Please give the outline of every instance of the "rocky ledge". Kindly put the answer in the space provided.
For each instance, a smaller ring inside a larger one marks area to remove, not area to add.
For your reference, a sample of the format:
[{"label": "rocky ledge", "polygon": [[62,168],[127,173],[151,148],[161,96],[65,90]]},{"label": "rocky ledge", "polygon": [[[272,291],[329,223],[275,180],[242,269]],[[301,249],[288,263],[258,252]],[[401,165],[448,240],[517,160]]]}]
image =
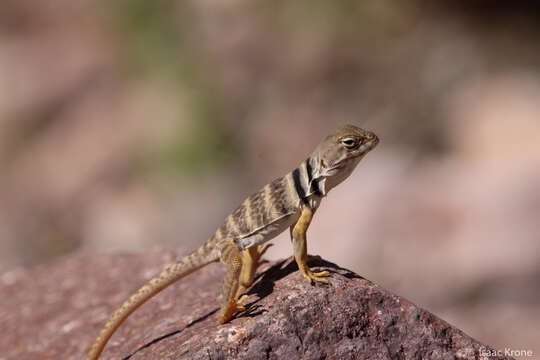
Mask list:
[{"label": "rocky ledge", "polygon": [[[223,268],[220,264],[212,264],[172,285],[140,308],[120,327],[105,349],[103,359],[386,359],[482,359],[481,354],[491,350],[489,346],[482,344],[430,313],[352,272],[326,261],[313,262],[312,266],[332,272],[329,285],[319,284],[309,285],[298,272],[294,260],[289,259],[263,265],[254,284],[248,291],[247,310],[226,325],[218,325],[217,318]],[[108,255],[86,254],[73,256],[54,263],[27,270],[15,270],[0,275],[0,333],[0,359],[81,359],[111,312],[139,286],[177,257],[175,253],[168,251],[156,251],[142,255]],[[488,359],[504,358],[493,356]]]}]

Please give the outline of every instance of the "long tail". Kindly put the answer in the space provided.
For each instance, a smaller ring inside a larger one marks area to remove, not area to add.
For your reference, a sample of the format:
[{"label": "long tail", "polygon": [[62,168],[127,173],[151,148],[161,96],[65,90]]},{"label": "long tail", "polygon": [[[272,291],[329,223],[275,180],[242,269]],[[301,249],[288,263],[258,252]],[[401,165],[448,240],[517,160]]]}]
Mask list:
[{"label": "long tail", "polygon": [[205,244],[197,250],[164,270],[139,289],[124,302],[111,316],[99,334],[85,360],[96,360],[99,356],[110,338],[127,317],[140,306],[156,294],[171,284],[204,266],[219,259],[218,255]]}]

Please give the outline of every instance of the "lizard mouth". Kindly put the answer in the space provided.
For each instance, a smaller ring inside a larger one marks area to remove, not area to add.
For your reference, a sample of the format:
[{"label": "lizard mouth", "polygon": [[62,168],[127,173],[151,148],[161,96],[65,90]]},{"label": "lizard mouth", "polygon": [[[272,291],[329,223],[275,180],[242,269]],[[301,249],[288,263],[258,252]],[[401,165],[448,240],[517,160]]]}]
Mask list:
[{"label": "lizard mouth", "polygon": [[[349,158],[327,169],[327,174],[330,176],[336,175],[338,173],[343,169],[347,167],[350,162],[355,160],[359,157],[358,156],[354,156],[356,157]],[[359,156],[361,155],[363,154],[359,154]]]},{"label": "lizard mouth", "polygon": [[345,165],[343,164],[338,164],[340,165],[336,165],[330,168],[327,168],[326,171],[326,176],[333,176],[337,174]]},{"label": "lizard mouth", "polygon": [[379,143],[379,139],[377,136],[373,135],[373,138],[370,139],[363,145],[364,149],[361,153],[364,154],[373,149]]}]

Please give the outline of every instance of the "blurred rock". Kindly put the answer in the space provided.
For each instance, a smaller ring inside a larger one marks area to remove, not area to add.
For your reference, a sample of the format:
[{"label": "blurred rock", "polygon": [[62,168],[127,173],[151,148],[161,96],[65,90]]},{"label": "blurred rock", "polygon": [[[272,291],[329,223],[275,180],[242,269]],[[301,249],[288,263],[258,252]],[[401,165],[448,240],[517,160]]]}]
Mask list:
[{"label": "blurred rock", "polygon": [[[218,296],[224,271],[223,265],[213,264],[185,278],[164,291],[134,313],[112,338],[102,358],[161,359],[321,359],[478,359],[481,352],[493,351],[432,314],[345,269],[323,260],[312,265],[332,272],[329,285],[309,285],[297,270],[295,262],[289,259],[264,265],[262,273],[248,292],[247,310],[226,325],[217,325]],[[173,261],[175,255],[168,251],[155,251],[144,255],[134,256],[109,256],[91,255],[75,256],[32,270],[14,271],[0,275],[0,292],[7,295],[0,308],[0,352],[2,359],[80,359],[109,315],[128,295],[165,265]],[[510,359],[506,357],[489,357],[495,359]]]},{"label": "blurred rock", "polygon": [[537,167],[540,163],[540,77],[537,72],[522,70],[503,72],[495,76],[479,76],[464,82],[451,94],[446,103],[447,115],[447,124],[451,146],[459,160],[483,169],[499,171],[501,166],[519,166],[529,168]]},{"label": "blurred rock", "polygon": [[[382,144],[366,158],[351,179],[331,193],[318,211],[309,233],[309,248],[416,302],[475,337],[500,349],[507,346],[529,348],[540,354],[540,241],[540,109],[540,30],[537,5],[480,1],[428,2],[424,1],[320,2],[304,1],[275,3],[215,0],[171,2],[124,1],[120,2],[3,0],[0,17],[0,271],[45,263],[77,249],[142,251],[158,243],[192,248],[209,236],[233,208],[268,181],[291,170],[336,123],[353,122],[377,132]],[[269,256],[291,256],[291,246],[287,234],[281,235]]]}]

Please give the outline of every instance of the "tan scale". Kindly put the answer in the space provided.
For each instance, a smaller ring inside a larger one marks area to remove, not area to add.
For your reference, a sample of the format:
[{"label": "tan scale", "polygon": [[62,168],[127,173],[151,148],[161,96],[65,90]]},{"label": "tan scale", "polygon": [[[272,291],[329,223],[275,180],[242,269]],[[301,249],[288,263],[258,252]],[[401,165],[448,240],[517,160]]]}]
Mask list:
[{"label": "tan scale", "polygon": [[123,303],[120,308],[113,313],[97,337],[85,360],[94,360],[98,358],[109,339],[126,318],[141,305],[166,287],[209,263],[220,261],[226,266],[226,272],[223,282],[221,310],[218,319],[220,324],[230,321],[236,313],[245,310],[241,303],[247,295],[240,296],[242,290],[251,285],[262,256],[270,245],[263,245],[289,227],[296,262],[302,275],[311,283],[313,281],[327,283],[328,271],[312,272],[308,266],[306,231],[322,199],[327,193],[350,175],[362,157],[375,147],[379,140],[375,134],[352,125],[345,125],[326,137],[317,147],[314,152],[295,169],[284,176],[273,181],[251,196],[229,215],[213,236],[198,249],[167,268],[144,285]]}]

